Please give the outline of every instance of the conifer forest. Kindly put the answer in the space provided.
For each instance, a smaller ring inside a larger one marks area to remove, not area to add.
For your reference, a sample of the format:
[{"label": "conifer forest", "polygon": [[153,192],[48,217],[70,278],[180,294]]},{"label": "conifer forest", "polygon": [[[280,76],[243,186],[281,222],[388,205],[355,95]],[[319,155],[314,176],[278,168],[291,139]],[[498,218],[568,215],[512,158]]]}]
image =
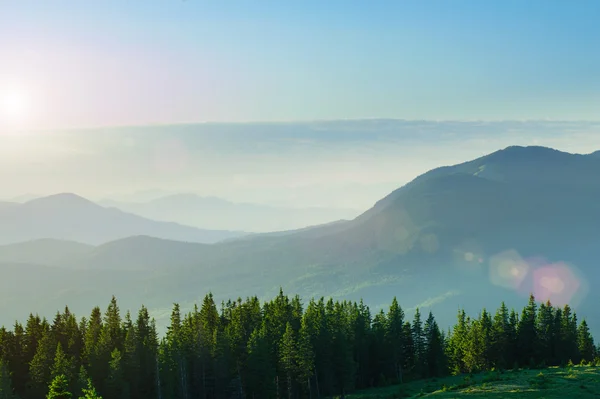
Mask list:
[{"label": "conifer forest", "polygon": [[147,308],[142,306],[136,315],[122,314],[114,296],[105,311],[96,306],[89,316],[79,319],[66,308],[50,321],[31,314],[24,325],[17,321],[11,329],[0,329],[0,399],[79,398],[127,399],[310,398],[341,397],[359,389],[406,382],[418,379],[490,370],[552,366],[596,361],[597,350],[585,320],[579,321],[571,307],[556,308],[549,303],[537,304],[533,296],[520,312],[509,309],[502,303],[494,313],[483,310],[475,316],[458,311],[456,324],[448,330],[441,329],[432,313],[421,313],[417,308],[413,320],[407,320],[400,304],[394,299],[388,309],[373,314],[364,303],[311,300],[304,305],[298,296],[290,297],[281,293],[270,301],[261,304],[257,297],[217,304],[209,293],[200,305],[185,315],[178,304],[173,305],[170,323],[164,336],[160,336]]}]

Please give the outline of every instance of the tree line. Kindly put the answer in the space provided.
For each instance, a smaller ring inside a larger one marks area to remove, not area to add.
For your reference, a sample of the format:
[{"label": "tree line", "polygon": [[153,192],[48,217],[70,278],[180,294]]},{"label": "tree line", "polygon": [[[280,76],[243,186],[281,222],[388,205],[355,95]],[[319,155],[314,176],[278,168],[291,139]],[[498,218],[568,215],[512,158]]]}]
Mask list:
[{"label": "tree line", "polygon": [[431,312],[426,317],[417,309],[412,321],[405,320],[405,314],[395,297],[388,309],[373,314],[363,302],[312,300],[304,307],[299,296],[289,297],[281,291],[277,297],[261,304],[257,297],[223,303],[218,308],[211,293],[206,296],[200,306],[183,315],[178,304],[174,304],[167,332],[161,338],[147,309],[142,306],[134,320],[128,311],[123,318],[114,296],[105,312],[96,306],[88,318],[79,319],[66,308],[50,321],[31,314],[24,326],[17,322],[12,329],[0,328],[0,399],[79,398],[129,399],[314,398],[345,394],[355,390],[423,378],[517,367],[537,367],[595,361],[598,352],[585,320],[580,323],[570,307],[557,308],[548,303],[538,305],[532,295],[521,313],[508,309],[503,303],[493,315],[484,309],[475,319],[467,316],[463,310],[458,312],[456,325],[447,331],[441,330]]}]

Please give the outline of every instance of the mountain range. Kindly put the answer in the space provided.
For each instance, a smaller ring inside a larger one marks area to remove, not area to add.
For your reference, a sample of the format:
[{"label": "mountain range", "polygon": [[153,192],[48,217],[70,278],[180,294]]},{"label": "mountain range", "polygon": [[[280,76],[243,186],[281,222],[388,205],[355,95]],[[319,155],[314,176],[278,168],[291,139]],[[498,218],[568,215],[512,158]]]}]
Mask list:
[{"label": "mountain range", "polygon": [[[581,317],[587,317],[591,327],[600,330],[600,319],[595,316],[594,307],[599,297],[592,284],[600,281],[597,265],[600,251],[600,156],[571,154],[543,147],[509,147],[466,163],[434,169],[391,193],[355,219],[285,233],[252,235],[210,244],[180,242],[142,235],[133,236],[94,246],[58,241],[40,240],[0,247],[0,263],[4,277],[0,282],[0,322],[11,323],[13,319],[34,308],[47,315],[67,304],[74,304],[73,311],[88,311],[90,306],[107,303],[111,294],[116,294],[123,308],[135,309],[143,302],[160,316],[175,301],[188,306],[211,290],[219,300],[258,294],[265,298],[275,295],[279,289],[308,298],[318,296],[353,299],[363,298],[374,308],[396,296],[409,315],[417,307],[443,315],[452,314],[460,305],[470,312],[497,307],[502,299],[510,306],[521,306],[531,291],[541,300],[550,299],[554,304],[572,303]],[[32,275],[43,279],[44,283],[30,281]],[[452,323],[452,318],[439,320],[442,325]]]},{"label": "mountain range", "polygon": [[34,199],[21,204],[8,202],[0,203],[0,245],[39,239],[48,239],[69,240],[87,244],[98,245],[111,241],[136,235],[147,235],[167,239],[205,243],[211,243],[244,235],[243,232],[200,229],[171,222],[156,221],[124,212],[115,208],[106,208],[74,194],[66,193]]}]

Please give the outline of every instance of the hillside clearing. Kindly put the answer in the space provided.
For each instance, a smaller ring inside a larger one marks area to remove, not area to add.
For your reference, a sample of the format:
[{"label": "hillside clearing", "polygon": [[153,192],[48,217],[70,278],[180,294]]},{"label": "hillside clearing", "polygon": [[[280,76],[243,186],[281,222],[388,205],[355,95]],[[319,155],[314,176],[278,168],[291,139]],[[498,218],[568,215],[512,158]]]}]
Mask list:
[{"label": "hillside clearing", "polygon": [[584,366],[576,366],[569,368],[550,368],[542,370],[531,370],[509,371],[504,373],[492,372],[483,373],[472,376],[458,376],[418,381],[376,389],[368,390],[346,395],[346,399],[371,399],[430,398],[440,399],[461,398],[477,399],[482,398],[542,398],[546,399],[581,398],[590,398],[600,396],[600,367]]}]

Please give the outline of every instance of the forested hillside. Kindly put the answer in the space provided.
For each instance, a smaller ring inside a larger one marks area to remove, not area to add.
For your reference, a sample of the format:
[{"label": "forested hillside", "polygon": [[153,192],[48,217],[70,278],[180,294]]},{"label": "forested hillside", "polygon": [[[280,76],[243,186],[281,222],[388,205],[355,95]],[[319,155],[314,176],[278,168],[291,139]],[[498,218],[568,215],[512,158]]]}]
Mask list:
[{"label": "forested hillside", "polygon": [[67,308],[49,321],[31,314],[25,324],[15,323],[12,329],[0,329],[0,398],[26,399],[59,398],[149,399],[232,398],[315,398],[349,393],[355,390],[435,376],[520,367],[539,367],[596,361],[597,350],[585,320],[580,322],[570,307],[556,308],[549,303],[537,305],[533,296],[520,313],[503,305],[493,314],[484,309],[475,318],[459,310],[456,324],[446,332],[440,329],[433,314],[423,315],[418,310],[413,320],[405,320],[404,311],[395,298],[387,310],[374,314],[361,302],[311,300],[304,307],[299,296],[289,297],[280,292],[273,300],[261,304],[257,297],[223,303],[218,307],[211,293],[189,314],[182,314],[178,303],[173,306],[170,325],[164,337],[159,337],[154,322],[143,305],[135,318],[128,311],[123,317],[114,296],[104,314],[97,306],[88,317],[79,319]]}]

